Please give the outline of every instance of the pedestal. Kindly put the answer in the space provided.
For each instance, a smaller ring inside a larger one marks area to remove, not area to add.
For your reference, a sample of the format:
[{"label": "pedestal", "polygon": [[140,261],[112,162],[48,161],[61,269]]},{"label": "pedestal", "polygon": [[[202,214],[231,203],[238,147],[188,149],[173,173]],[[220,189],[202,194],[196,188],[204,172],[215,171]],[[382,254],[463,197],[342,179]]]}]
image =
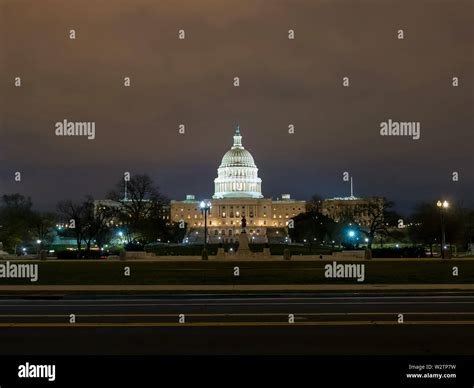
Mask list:
[{"label": "pedestal", "polygon": [[225,248],[219,247],[217,251],[216,258],[216,259],[220,260],[225,259],[225,253],[224,249]]},{"label": "pedestal", "polygon": [[239,246],[237,251],[237,255],[241,257],[251,258],[252,254],[249,248],[247,233],[243,232],[239,234]]}]

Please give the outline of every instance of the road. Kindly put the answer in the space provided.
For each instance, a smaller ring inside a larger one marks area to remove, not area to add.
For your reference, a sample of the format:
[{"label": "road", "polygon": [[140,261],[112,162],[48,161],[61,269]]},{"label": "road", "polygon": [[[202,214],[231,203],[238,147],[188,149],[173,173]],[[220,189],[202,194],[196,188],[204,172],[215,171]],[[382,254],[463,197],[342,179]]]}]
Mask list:
[{"label": "road", "polygon": [[[290,294],[274,296],[234,296],[216,295],[208,296],[188,295],[182,296],[74,297],[43,299],[0,298],[0,355],[316,355],[474,355],[474,293],[445,293],[416,295],[324,294],[316,295]],[[70,323],[72,313],[76,323]],[[403,323],[399,321],[402,313]]]}]

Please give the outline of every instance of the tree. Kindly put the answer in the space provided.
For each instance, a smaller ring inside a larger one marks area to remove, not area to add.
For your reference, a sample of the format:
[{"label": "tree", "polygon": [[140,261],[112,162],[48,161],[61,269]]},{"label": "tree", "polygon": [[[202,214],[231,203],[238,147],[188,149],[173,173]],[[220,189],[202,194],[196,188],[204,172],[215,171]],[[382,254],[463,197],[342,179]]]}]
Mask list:
[{"label": "tree", "polygon": [[307,212],[311,212],[322,213],[322,209],[323,199],[320,195],[316,194],[314,194],[308,202],[307,201],[306,208]]},{"label": "tree", "polygon": [[356,219],[357,215],[364,214],[367,221],[367,225],[359,225],[359,230],[368,238],[367,247],[370,251],[372,244],[376,235],[385,236],[390,235],[390,228],[396,224],[399,217],[397,213],[392,210],[395,202],[389,201],[385,198],[375,198],[370,200],[366,203],[361,205],[357,205],[351,208],[353,218]]},{"label": "tree", "polygon": [[131,177],[127,184],[127,194],[126,198],[122,193],[124,192],[124,181],[118,182],[115,189],[108,194],[108,199],[121,202],[121,206],[117,209],[116,218],[124,225],[128,241],[145,239],[148,240],[153,239],[154,235],[153,229],[156,230],[156,235],[165,232],[166,224],[158,215],[163,213],[164,206],[168,205],[169,201],[160,191],[151,178],[147,175],[138,174]]},{"label": "tree", "polygon": [[112,228],[110,222],[110,221],[115,213],[115,209],[104,205],[96,206],[93,201],[87,203],[87,210],[85,213],[86,218],[85,221],[85,229],[86,253],[88,256],[92,242],[94,240],[99,250],[111,239]]},{"label": "tree", "polygon": [[468,249],[468,245],[474,243],[474,209],[468,209],[464,208],[461,215],[462,219],[462,230],[460,234],[461,243],[463,244],[465,249]]},{"label": "tree", "polygon": [[32,235],[31,231],[33,224],[34,214],[32,210],[32,204],[31,199],[20,194],[16,193],[17,194],[3,195],[0,204],[0,238],[6,251],[13,252],[17,252],[17,247],[20,243],[31,241]]},{"label": "tree", "polygon": [[313,210],[308,212],[300,214],[293,218],[294,222],[294,228],[288,230],[291,238],[296,241],[302,241],[307,240],[312,244],[315,238],[321,245],[327,236],[332,241],[335,237],[334,233],[336,229],[335,223],[333,220],[319,212]]},{"label": "tree", "polygon": [[435,203],[420,202],[415,206],[414,211],[410,217],[411,225],[408,232],[410,239],[414,242],[429,246],[431,256],[433,256],[433,245],[440,241],[440,218],[439,211]]},{"label": "tree", "polygon": [[[433,245],[441,244],[441,210],[437,207],[435,202],[422,202],[417,204],[411,217],[411,225],[409,229],[409,235],[412,241],[430,246],[431,257],[433,254]],[[453,245],[459,244],[466,249],[468,244],[473,241],[474,233],[474,210],[465,208],[459,203],[451,203],[448,209],[442,211],[444,212],[443,216],[445,228],[446,242]]]},{"label": "tree", "polygon": [[85,237],[87,225],[86,219],[89,206],[90,199],[88,199],[84,202],[75,202],[71,200],[65,200],[58,203],[57,206],[58,211],[64,215],[67,218],[68,230],[72,230],[75,237],[78,251],[78,259],[80,256],[82,246],[82,242]]},{"label": "tree", "polygon": [[56,214],[52,213],[48,213],[34,212],[32,218],[33,232],[36,239],[41,241],[40,245],[40,249],[45,244],[51,243],[54,237],[55,231],[55,226],[57,218]]}]

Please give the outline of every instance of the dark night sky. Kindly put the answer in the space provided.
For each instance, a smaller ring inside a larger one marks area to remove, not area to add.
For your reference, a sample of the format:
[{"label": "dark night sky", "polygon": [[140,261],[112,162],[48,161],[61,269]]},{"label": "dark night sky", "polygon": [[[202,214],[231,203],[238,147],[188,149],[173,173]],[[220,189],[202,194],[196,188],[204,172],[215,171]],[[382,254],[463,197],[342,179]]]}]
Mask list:
[{"label": "dark night sky", "polygon": [[[378,1],[337,0],[279,1],[182,1],[0,0],[0,194],[16,192],[31,196],[38,207],[52,210],[58,200],[91,194],[100,199],[126,171],[150,174],[168,197],[181,200],[188,193],[210,198],[221,157],[231,145],[234,124],[240,122],[244,146],[252,152],[263,180],[263,193],[267,197],[288,193],[303,200],[315,193],[325,196],[348,195],[348,184],[342,181],[343,170],[354,175],[356,196],[384,195],[396,201],[403,211],[419,200],[432,200],[444,195],[474,206],[474,96],[474,6],[472,1]],[[390,118],[397,121],[421,121],[421,140],[379,136],[379,123]],[[66,118],[71,121],[96,121],[96,139],[54,136],[54,124]],[[451,77],[459,76],[461,84],[457,89],[451,86]],[[14,76],[22,76],[22,88],[14,88]],[[351,88],[342,88],[343,76],[350,76]],[[22,171],[22,183],[14,182],[14,171]],[[287,40],[287,30],[295,29],[296,40]],[[186,135],[178,135],[178,124],[186,124]],[[395,39],[399,28],[405,30],[405,40]],[[233,88],[233,76],[240,76],[241,87]],[[451,182],[452,171],[459,171],[459,183]],[[186,31],[185,41],[176,38],[179,28]],[[131,77],[132,87],[123,87],[124,76]],[[76,29],[77,40],[69,40],[69,29]],[[294,136],[287,133],[290,122],[296,127]]]}]

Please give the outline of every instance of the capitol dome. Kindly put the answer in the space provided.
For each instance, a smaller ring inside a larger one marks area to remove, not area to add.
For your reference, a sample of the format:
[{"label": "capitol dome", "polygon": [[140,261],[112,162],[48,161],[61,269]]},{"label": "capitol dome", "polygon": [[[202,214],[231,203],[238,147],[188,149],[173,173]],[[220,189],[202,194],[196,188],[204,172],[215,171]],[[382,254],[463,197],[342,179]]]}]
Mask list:
[{"label": "capitol dome", "polygon": [[258,169],[251,154],[242,145],[242,137],[238,125],[234,135],[234,140],[232,148],[223,156],[222,161],[218,169],[218,177],[214,180],[215,186],[215,193],[213,198],[263,198],[261,191],[261,180],[258,176]]}]

